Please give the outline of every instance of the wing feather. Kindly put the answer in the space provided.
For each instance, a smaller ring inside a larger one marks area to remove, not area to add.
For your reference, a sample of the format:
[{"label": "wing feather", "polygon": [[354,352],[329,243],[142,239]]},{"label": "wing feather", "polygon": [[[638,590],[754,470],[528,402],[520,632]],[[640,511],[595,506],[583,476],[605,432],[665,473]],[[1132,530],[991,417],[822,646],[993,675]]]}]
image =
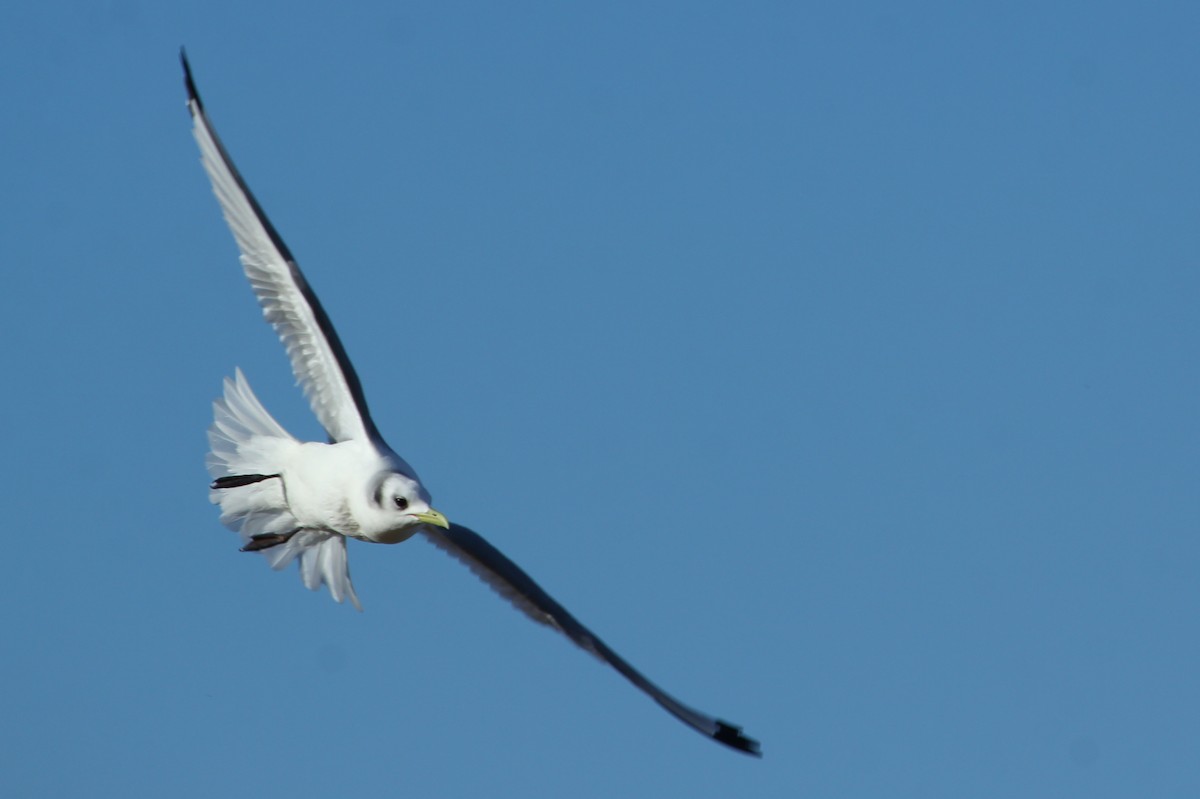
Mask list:
[{"label": "wing feather", "polygon": [[367,407],[361,384],[331,322],[289,250],[247,186],[221,142],[206,114],[194,84],[186,56],[181,52],[194,135],[199,146],[203,165],[240,251],[242,265],[268,322],[274,327],[286,349],[294,373],[313,410],[332,441],[367,439],[382,443]]},{"label": "wing feather", "polygon": [[426,527],[423,534],[433,544],[462,562],[515,606],[535,621],[554,627],[583,649],[610,665],[674,716],[697,731],[726,745],[755,756],[761,756],[759,742],[743,735],[739,727],[707,715],[684,704],[660,688],[631,666],[547,593],[523,570],[477,533],[460,525],[452,524],[448,530]]}]

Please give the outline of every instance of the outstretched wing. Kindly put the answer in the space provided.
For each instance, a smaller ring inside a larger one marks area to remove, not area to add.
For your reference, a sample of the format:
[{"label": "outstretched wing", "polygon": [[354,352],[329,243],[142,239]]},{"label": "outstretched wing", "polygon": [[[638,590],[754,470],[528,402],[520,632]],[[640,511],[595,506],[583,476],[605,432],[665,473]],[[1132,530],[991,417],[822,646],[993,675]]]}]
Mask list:
[{"label": "outstretched wing", "polygon": [[361,384],[331,322],[288,249],[237,170],[208,119],[197,92],[185,54],[181,51],[189,108],[193,121],[193,132],[201,151],[202,161],[240,251],[242,265],[266,317],[281,338],[291,362],[293,371],[313,410],[332,441],[367,439],[382,443],[368,411]]},{"label": "outstretched wing", "polygon": [[610,665],[670,713],[700,733],[728,746],[755,756],[762,756],[758,741],[745,736],[737,726],[702,713],[684,704],[664,691],[641,674],[576,619],[518,566],[474,531],[453,523],[447,531],[425,525],[423,532],[428,540],[460,561],[533,620],[556,628],[579,646]]}]

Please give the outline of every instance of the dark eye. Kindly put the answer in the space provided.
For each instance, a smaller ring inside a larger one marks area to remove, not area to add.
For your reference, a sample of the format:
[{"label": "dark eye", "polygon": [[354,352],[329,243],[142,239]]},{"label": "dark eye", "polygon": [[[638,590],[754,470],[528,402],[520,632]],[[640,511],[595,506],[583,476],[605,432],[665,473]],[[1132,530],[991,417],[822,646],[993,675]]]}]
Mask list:
[{"label": "dark eye", "polygon": [[407,499],[397,495],[394,499],[394,503],[397,509],[402,510],[402,511],[408,509],[409,503]]}]

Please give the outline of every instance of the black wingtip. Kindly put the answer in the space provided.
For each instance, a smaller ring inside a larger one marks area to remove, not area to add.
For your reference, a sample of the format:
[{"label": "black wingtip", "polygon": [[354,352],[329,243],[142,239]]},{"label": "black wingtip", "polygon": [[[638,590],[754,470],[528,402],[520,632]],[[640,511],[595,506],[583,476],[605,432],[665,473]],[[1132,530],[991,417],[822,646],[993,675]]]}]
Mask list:
[{"label": "black wingtip", "polygon": [[712,736],[716,741],[760,759],[762,755],[759,742],[742,734],[741,728],[717,719],[718,729]]},{"label": "black wingtip", "polygon": [[180,60],[184,73],[185,85],[188,95],[189,104],[194,101],[199,110],[203,110],[203,104],[196,89],[189,63],[187,57],[185,48],[181,46],[180,51]]}]

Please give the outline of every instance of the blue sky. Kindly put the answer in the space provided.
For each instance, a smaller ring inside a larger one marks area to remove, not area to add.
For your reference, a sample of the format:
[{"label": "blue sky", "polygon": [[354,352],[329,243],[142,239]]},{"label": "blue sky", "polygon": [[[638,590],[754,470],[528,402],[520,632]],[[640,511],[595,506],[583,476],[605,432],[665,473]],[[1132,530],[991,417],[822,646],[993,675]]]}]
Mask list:
[{"label": "blue sky", "polygon": [[[0,794],[7,796],[921,796],[1194,796],[1200,790],[1198,380],[1200,10],[1192,3],[538,3],[156,3],[34,3],[0,11],[0,84],[5,152],[0,320],[7,538],[0,669]],[[207,501],[203,437],[222,378],[241,365],[269,409],[298,436],[321,437],[245,281],[191,139],[176,51],[186,44],[211,118],[337,323],[387,438],[418,469],[446,515],[479,529],[639,668],[688,703],[741,724],[763,743],[764,760],[745,759],[690,732],[610,671],[510,609],[457,564],[423,543],[350,547],[362,615],[241,553]]]}]

